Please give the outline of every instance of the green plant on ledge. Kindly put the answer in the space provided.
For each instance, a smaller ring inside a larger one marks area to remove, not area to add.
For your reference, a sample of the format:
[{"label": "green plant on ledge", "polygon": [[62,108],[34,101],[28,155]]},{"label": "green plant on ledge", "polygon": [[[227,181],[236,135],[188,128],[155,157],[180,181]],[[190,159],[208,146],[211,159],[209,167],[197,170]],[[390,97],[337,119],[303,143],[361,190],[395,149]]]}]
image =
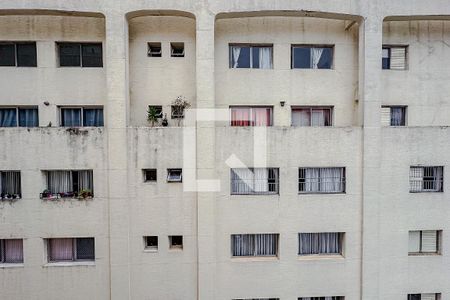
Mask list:
[{"label": "green plant on ledge", "polygon": [[151,106],[147,111],[147,121],[151,123],[151,127],[154,127],[155,123],[156,122],[158,121],[158,117],[159,117],[158,113],[155,107]]},{"label": "green plant on ledge", "polygon": [[92,191],[88,189],[84,189],[80,190],[78,194],[78,198],[82,198],[84,199],[90,197],[92,197]]}]

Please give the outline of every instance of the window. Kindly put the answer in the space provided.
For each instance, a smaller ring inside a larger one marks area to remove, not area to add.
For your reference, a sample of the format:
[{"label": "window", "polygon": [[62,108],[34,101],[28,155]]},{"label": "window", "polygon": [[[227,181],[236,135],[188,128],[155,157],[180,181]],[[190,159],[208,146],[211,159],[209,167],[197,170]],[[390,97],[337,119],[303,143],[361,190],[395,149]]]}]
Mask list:
[{"label": "window", "polygon": [[0,127],[35,127],[39,126],[38,113],[38,108],[32,107],[13,107],[9,108],[0,108]]},{"label": "window", "polygon": [[183,236],[179,235],[172,235],[174,236],[169,236],[169,245],[170,249],[183,249]]},{"label": "window", "polygon": [[41,198],[46,198],[55,196],[64,197],[93,197],[94,190],[93,189],[93,170],[75,170],[71,171],[59,170],[57,171],[45,171],[46,179],[47,184],[46,193],[42,193]]},{"label": "window", "polygon": [[441,231],[435,230],[424,230],[420,231],[409,231],[409,255],[420,254],[436,254],[440,252],[440,241]]},{"label": "window", "polygon": [[342,296],[329,296],[327,297],[301,297],[297,299],[299,300],[343,300],[346,298]]},{"label": "window", "polygon": [[47,248],[48,262],[80,261],[95,261],[95,243],[94,238],[52,238],[47,240]]},{"label": "window", "polygon": [[292,69],[298,68],[303,69],[331,69],[333,64],[333,46],[318,46],[296,45],[291,46],[291,65]]},{"label": "window", "polygon": [[182,169],[168,169],[167,181],[170,182],[182,182]]},{"label": "window", "polygon": [[279,234],[232,234],[231,237],[231,249],[233,257],[260,256],[278,256],[278,246]]},{"label": "window", "polygon": [[267,69],[273,69],[273,45],[242,45],[237,44],[235,45],[229,45],[229,68],[244,68]]},{"label": "window", "polygon": [[171,47],[171,57],[184,57],[185,55],[184,43],[183,42],[180,42],[176,43],[170,43]]},{"label": "window", "polygon": [[159,42],[149,42],[148,45],[148,51],[147,53],[148,57],[160,57],[162,56],[162,52],[161,43]]},{"label": "window", "polygon": [[232,299],[235,300],[279,300],[279,298],[240,298],[238,299]]},{"label": "window", "polygon": [[332,107],[292,107],[292,126],[332,126]]},{"label": "window", "polygon": [[299,168],[299,193],[345,193],[345,167],[331,167],[329,168]]},{"label": "window", "polygon": [[0,171],[1,180],[0,181],[1,197],[0,199],[20,199],[21,197],[21,176],[20,171]]},{"label": "window", "polygon": [[408,294],[408,300],[440,300],[441,298],[441,294],[439,293],[423,293],[421,294]]},{"label": "window", "polygon": [[158,118],[162,118],[163,116],[162,106],[150,105],[149,106],[149,110],[147,111],[150,111],[150,109],[154,108],[156,113],[158,117]]},{"label": "window", "polygon": [[184,118],[184,107],[180,106],[171,106],[171,118],[174,119],[179,119]]},{"label": "window", "polygon": [[279,190],[279,168],[235,168],[231,170],[231,194],[239,195],[262,194],[278,194]]},{"label": "window", "polygon": [[405,126],[406,124],[406,111],[407,107],[405,106],[382,106],[381,111],[381,125],[384,126]]},{"label": "window", "polygon": [[382,52],[382,69],[401,70],[405,70],[406,68],[406,64],[407,46],[389,46],[383,45]]},{"label": "window", "polygon": [[299,242],[298,255],[342,255],[343,246],[342,248],[344,233],[336,232],[328,232],[324,233],[299,233]]},{"label": "window", "polygon": [[102,48],[102,43],[58,43],[59,55],[59,65],[62,67],[103,67]]},{"label": "window", "polygon": [[103,113],[103,108],[93,107],[79,107],[71,108],[61,107],[61,126],[66,127],[100,127],[104,126]]},{"label": "window", "polygon": [[24,262],[23,251],[23,240],[21,239],[4,239],[0,240],[0,264],[18,263],[22,263]]},{"label": "window", "polygon": [[426,167],[410,167],[410,192],[443,192],[443,166],[428,166]]},{"label": "window", "polygon": [[145,249],[148,250],[158,250],[158,236],[145,236],[144,239],[145,245]]},{"label": "window", "polygon": [[36,42],[0,42],[0,66],[6,66],[29,67],[37,67],[37,61]]},{"label": "window", "polygon": [[258,106],[249,107],[239,106],[231,106],[230,109],[231,117],[230,115],[231,122],[231,126],[272,126],[272,107]]},{"label": "window", "polygon": [[145,169],[143,170],[144,174],[144,181],[147,182],[156,182],[157,180],[157,169]]}]

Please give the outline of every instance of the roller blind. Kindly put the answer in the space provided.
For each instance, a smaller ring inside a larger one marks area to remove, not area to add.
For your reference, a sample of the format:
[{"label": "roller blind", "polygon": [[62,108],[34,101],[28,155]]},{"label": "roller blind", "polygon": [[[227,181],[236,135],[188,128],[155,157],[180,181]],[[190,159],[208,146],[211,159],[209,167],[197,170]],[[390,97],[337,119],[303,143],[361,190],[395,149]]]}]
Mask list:
[{"label": "roller blind", "polygon": [[402,70],[406,69],[406,48],[404,47],[393,47],[392,46],[390,55],[391,53],[390,69],[397,70]]},{"label": "roller blind", "polygon": [[382,107],[381,110],[381,126],[390,126],[391,122],[391,111],[390,107]]},{"label": "roller blind", "polygon": [[422,231],[422,252],[433,252],[431,253],[437,252],[437,231],[433,230],[424,230],[426,231]]},{"label": "roller blind", "polygon": [[424,293],[426,294],[421,294],[421,300],[436,300],[436,294],[432,293]]}]

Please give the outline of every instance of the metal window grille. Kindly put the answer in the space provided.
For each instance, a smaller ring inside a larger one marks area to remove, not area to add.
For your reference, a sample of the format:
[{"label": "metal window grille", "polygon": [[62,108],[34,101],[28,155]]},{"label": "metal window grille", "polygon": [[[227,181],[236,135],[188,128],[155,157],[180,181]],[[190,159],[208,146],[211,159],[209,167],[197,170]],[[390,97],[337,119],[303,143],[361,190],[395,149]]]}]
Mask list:
[{"label": "metal window grille", "polygon": [[345,193],[345,167],[333,167],[331,168],[299,168],[299,193]]},{"label": "metal window grille", "polygon": [[439,166],[435,166],[431,167],[410,167],[410,192],[443,192],[443,167]]},{"label": "metal window grille", "polygon": [[241,195],[264,194],[279,194],[279,168],[236,168],[231,170],[231,194]]},{"label": "metal window grille", "polygon": [[231,237],[232,256],[278,256],[278,246],[279,234],[232,234]]}]

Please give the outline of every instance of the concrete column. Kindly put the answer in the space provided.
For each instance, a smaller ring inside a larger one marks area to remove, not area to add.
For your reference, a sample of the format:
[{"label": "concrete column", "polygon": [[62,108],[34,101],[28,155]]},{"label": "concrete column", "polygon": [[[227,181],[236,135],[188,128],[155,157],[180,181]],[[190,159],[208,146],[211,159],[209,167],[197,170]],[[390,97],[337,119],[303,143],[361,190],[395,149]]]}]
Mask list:
[{"label": "concrete column", "polygon": [[127,187],[127,151],[128,95],[128,25],[123,13],[114,11],[106,16],[106,34],[105,61],[107,88],[106,125],[108,140],[108,193],[109,205],[110,275],[110,299],[131,299],[130,280],[129,240],[130,224],[130,210]]},{"label": "concrete column", "polygon": [[360,27],[359,37],[360,37],[359,78],[360,98],[362,102],[363,128],[363,174],[362,183],[363,188],[362,195],[362,264],[361,287],[363,300],[379,299],[378,265],[383,252],[380,245],[379,218],[379,209],[380,201],[379,197],[380,185],[379,177],[381,164],[380,144],[381,140],[380,114],[381,100],[381,72],[382,50],[382,17],[377,16],[376,12],[369,15]]},{"label": "concrete column", "polygon": [[[215,237],[215,193],[211,192],[199,192],[197,195],[197,236],[198,250],[197,254],[198,264],[198,299],[205,300],[210,300],[215,299],[215,266],[216,262]],[[215,16],[210,12],[205,9],[198,12],[196,23],[196,68],[197,108],[203,109],[215,107],[214,68],[214,28]],[[215,171],[215,135],[214,122],[199,122],[197,125],[197,179],[212,179],[216,178]]]}]

